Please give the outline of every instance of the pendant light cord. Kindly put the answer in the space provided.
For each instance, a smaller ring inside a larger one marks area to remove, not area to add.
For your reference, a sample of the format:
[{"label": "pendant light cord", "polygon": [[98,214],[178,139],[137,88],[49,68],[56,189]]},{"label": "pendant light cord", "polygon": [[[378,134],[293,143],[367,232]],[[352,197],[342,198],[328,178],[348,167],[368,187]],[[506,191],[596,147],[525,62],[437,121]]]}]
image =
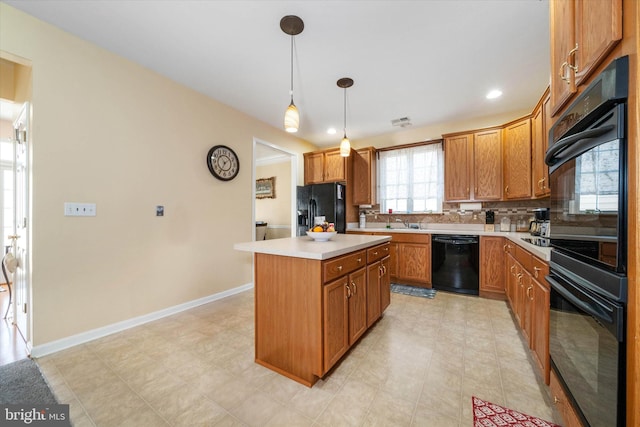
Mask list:
[{"label": "pendant light cord", "polygon": [[344,138],[346,138],[346,86],[344,89],[344,126],[343,128]]},{"label": "pendant light cord", "polygon": [[293,69],[294,71],[293,62],[293,57],[294,41],[294,37],[292,34],[291,39],[291,75],[290,73],[291,79],[291,86],[290,88],[291,102],[293,102]]}]

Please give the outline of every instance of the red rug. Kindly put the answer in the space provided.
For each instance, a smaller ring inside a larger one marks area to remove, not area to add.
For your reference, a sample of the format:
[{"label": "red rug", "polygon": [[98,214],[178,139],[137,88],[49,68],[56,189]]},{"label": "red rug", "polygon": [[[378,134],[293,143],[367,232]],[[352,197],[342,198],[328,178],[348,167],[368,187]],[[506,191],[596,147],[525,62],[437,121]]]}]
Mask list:
[{"label": "red rug", "polygon": [[472,399],[474,418],[474,427],[561,427],[553,423],[515,411],[487,401],[478,398],[473,395]]}]

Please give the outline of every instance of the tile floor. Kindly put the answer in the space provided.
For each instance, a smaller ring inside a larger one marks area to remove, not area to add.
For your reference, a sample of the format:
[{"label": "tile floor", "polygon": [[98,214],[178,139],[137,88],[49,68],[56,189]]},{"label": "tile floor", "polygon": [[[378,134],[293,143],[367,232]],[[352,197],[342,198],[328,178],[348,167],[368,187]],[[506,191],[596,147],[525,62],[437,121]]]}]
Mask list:
[{"label": "tile floor", "polygon": [[392,294],[392,302],[381,320],[364,336],[331,373],[312,388],[308,388],[253,363],[253,291],[240,294],[38,359],[41,368],[59,400],[69,404],[74,426],[419,426],[472,426],[471,396],[475,395],[486,400],[557,423],[561,420],[552,407],[547,389],[539,380],[505,302],[440,292],[432,299]]}]

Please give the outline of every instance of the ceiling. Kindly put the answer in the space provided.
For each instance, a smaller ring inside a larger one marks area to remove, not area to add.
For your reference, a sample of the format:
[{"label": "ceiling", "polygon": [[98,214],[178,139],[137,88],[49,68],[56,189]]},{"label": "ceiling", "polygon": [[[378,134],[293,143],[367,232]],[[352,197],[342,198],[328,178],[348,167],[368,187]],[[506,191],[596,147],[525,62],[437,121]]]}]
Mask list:
[{"label": "ceiling", "polygon": [[[319,146],[337,146],[342,135],[344,91],[335,84],[340,77],[351,77],[355,83],[347,92],[347,135],[354,140],[443,123],[476,119],[532,109],[549,81],[549,33],[548,0],[413,0],[409,1],[321,0],[276,1],[106,0],[82,1],[73,0],[9,1],[4,2],[117,54],[125,57],[275,127],[282,128],[284,112],[289,103],[291,36],[282,32],[278,24],[283,16],[292,14],[303,18],[305,30],[295,37],[294,74],[294,100],[301,113],[299,137]],[[411,128],[392,126],[391,121],[403,117],[410,118]],[[495,88],[502,90],[504,96],[493,100],[485,99],[486,92]],[[337,135],[326,134],[329,127],[337,128]]]}]

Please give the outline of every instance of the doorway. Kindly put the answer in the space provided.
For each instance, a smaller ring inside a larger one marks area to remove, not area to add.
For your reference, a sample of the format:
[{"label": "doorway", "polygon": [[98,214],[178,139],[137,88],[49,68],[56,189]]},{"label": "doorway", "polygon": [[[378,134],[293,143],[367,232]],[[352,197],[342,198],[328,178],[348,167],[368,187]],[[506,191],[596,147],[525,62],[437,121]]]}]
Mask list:
[{"label": "doorway", "polygon": [[253,219],[256,230],[254,240],[267,240],[288,237],[295,237],[297,217],[295,208],[296,204],[297,164],[297,154],[286,150],[278,146],[254,138],[253,161],[253,183],[258,180],[262,182],[267,181],[269,186],[273,184],[273,194],[256,194],[256,185],[253,186]]},{"label": "doorway", "polygon": [[[28,342],[29,338],[27,302],[29,298],[29,288],[27,284],[28,259],[26,246],[28,241],[27,228],[27,165],[28,159],[27,146],[29,103],[19,104],[0,99],[0,189],[0,223],[2,243],[0,247],[2,257],[9,253],[17,260],[17,269],[6,268],[7,276],[0,275],[0,366],[28,356]],[[24,306],[24,310],[17,309]]]}]

